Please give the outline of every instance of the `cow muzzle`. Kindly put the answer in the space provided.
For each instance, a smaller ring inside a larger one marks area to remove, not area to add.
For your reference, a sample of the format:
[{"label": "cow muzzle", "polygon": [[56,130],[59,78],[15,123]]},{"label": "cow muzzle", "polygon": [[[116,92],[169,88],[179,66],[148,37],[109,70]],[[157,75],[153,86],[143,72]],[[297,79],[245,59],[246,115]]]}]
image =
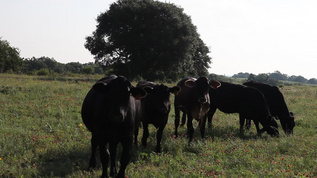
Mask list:
[{"label": "cow muzzle", "polygon": [[120,109],[120,110],[116,112],[112,112],[110,115],[110,119],[111,117],[112,122],[119,123],[123,122],[125,117],[126,117],[126,113],[124,109]]},{"label": "cow muzzle", "polygon": [[293,135],[293,129],[291,129],[287,126],[284,131],[285,131],[285,134],[289,136],[289,135]]}]

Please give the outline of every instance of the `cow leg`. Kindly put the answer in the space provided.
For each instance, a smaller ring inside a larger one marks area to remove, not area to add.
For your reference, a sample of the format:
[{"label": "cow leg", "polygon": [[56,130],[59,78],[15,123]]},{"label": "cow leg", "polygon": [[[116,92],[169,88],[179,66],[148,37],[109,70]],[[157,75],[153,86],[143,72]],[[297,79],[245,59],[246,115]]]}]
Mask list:
[{"label": "cow leg", "polygon": [[251,126],[251,120],[250,119],[246,119],[246,124],[245,125],[247,130],[250,130]]},{"label": "cow leg", "polygon": [[213,116],[216,111],[216,107],[213,107],[211,106],[207,114],[208,116],[208,128],[212,128],[212,120]]},{"label": "cow leg", "polygon": [[186,112],[183,112],[182,119],[181,126],[185,125],[186,121]]},{"label": "cow leg", "polygon": [[137,148],[138,144],[138,139],[137,141],[138,137],[139,129],[139,124],[137,124],[135,125],[134,136],[134,144]]},{"label": "cow leg", "polygon": [[164,125],[160,127],[159,126],[157,133],[157,139],[156,152],[159,153],[161,152],[161,148],[160,145],[162,137],[163,131],[165,127],[165,125]]},{"label": "cow leg", "polygon": [[89,163],[89,170],[91,170],[95,168],[96,166],[96,151],[98,146],[98,142],[99,140],[98,135],[97,135],[93,133],[92,132],[91,145],[91,155]]},{"label": "cow leg", "polygon": [[110,160],[111,158],[110,176],[112,176],[112,177],[116,175],[117,173],[116,161],[117,147],[117,142],[112,140],[109,145],[110,149]]},{"label": "cow leg", "polygon": [[142,144],[145,148],[147,145],[147,138],[149,137],[148,124],[147,123],[143,123],[143,135],[142,140]]},{"label": "cow leg", "polygon": [[125,172],[126,168],[130,161],[131,157],[131,153],[133,141],[133,139],[132,135],[128,135],[128,139],[127,137],[122,143],[121,141],[123,149],[122,152],[120,163],[121,164],[120,169],[116,177],[120,178],[124,178],[125,176]]},{"label": "cow leg", "polygon": [[175,118],[174,122],[175,126],[175,132],[174,133],[175,137],[178,137],[178,128],[180,121],[180,109],[178,107],[174,106],[175,114]]},{"label": "cow leg", "polygon": [[200,128],[201,136],[204,140],[205,134],[205,127],[207,118],[207,114],[201,119],[200,124]]},{"label": "cow leg", "polygon": [[187,129],[187,135],[189,139],[188,145],[190,145],[192,141],[194,132],[194,128],[192,122],[193,119],[191,113],[188,113]]},{"label": "cow leg", "polygon": [[243,125],[244,127],[245,120],[245,116],[243,114],[239,113],[239,117],[240,127],[240,134],[244,134]]},{"label": "cow leg", "polygon": [[101,177],[103,178],[108,177],[107,169],[109,160],[109,153],[106,147],[106,142],[103,140],[102,140],[99,145],[100,156],[103,172],[102,170],[102,175]]},{"label": "cow leg", "polygon": [[255,124],[258,136],[261,136],[262,133],[266,131],[265,130],[264,128],[260,129],[259,126],[259,122],[258,121],[254,121],[253,119],[254,124]]}]

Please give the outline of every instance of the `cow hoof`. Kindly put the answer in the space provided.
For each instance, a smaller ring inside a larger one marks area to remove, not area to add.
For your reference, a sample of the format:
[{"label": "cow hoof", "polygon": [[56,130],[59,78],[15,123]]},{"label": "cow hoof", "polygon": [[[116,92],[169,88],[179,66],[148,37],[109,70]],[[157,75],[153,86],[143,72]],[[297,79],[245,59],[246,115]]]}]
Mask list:
[{"label": "cow hoof", "polygon": [[244,138],[245,134],[244,136],[244,133],[239,133],[239,137],[242,138]]},{"label": "cow hoof", "polygon": [[103,174],[99,177],[102,178],[108,178],[108,176]]},{"label": "cow hoof", "polygon": [[89,172],[93,172],[93,171],[96,167],[96,165],[90,165],[87,170]]},{"label": "cow hoof", "polygon": [[278,134],[272,134],[269,136],[279,138],[281,136]]},{"label": "cow hoof", "polygon": [[244,130],[242,129],[241,128],[239,132],[240,136],[243,135],[244,135]]},{"label": "cow hoof", "polygon": [[213,126],[212,124],[208,124],[208,126],[209,129],[214,127]]}]

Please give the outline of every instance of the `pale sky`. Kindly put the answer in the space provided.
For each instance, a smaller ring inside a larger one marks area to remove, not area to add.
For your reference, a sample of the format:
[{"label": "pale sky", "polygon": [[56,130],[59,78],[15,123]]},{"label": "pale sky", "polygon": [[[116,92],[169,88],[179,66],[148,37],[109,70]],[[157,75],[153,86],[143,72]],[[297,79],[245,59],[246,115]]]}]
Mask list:
[{"label": "pale sky", "polygon": [[[160,1],[173,3],[183,8],[185,13],[192,18],[192,23],[196,26],[201,38],[211,50],[212,63],[209,72],[230,76],[239,72],[247,72],[255,74],[264,73],[271,73],[278,70],[282,73],[290,75],[300,75],[308,79],[317,77],[317,0],[166,0]],[[0,0],[0,37],[9,42],[11,46],[19,48],[21,57],[27,58],[44,56],[52,58],[61,63],[76,62],[85,63],[94,61],[93,57],[88,50],[84,48],[85,37],[90,35],[96,28],[96,19],[99,14],[108,10],[111,3],[116,2],[115,0]]]}]

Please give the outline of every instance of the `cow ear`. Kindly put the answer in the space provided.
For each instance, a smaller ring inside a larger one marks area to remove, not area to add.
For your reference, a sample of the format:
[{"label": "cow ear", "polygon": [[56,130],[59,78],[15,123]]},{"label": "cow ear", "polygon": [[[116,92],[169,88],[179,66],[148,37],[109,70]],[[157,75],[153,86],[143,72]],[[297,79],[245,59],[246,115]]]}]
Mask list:
[{"label": "cow ear", "polygon": [[191,87],[195,86],[195,81],[191,80],[187,80],[186,82],[185,80],[185,85],[188,87],[193,88]]},{"label": "cow ear", "polygon": [[93,84],[93,89],[99,92],[103,93],[107,92],[109,87],[108,87],[107,83],[101,82],[96,83],[94,86]]},{"label": "cow ear", "polygon": [[130,92],[133,97],[137,100],[141,100],[142,97],[146,96],[146,91],[141,88],[137,87],[133,88],[135,87],[131,88]]},{"label": "cow ear", "polygon": [[169,92],[172,93],[174,93],[174,95],[178,95],[178,94],[181,90],[182,89],[178,86],[173,86],[175,87],[169,88]]},{"label": "cow ear", "polygon": [[211,88],[216,89],[220,87],[221,85],[221,83],[219,81],[215,80],[211,80],[209,83],[209,84]]}]

